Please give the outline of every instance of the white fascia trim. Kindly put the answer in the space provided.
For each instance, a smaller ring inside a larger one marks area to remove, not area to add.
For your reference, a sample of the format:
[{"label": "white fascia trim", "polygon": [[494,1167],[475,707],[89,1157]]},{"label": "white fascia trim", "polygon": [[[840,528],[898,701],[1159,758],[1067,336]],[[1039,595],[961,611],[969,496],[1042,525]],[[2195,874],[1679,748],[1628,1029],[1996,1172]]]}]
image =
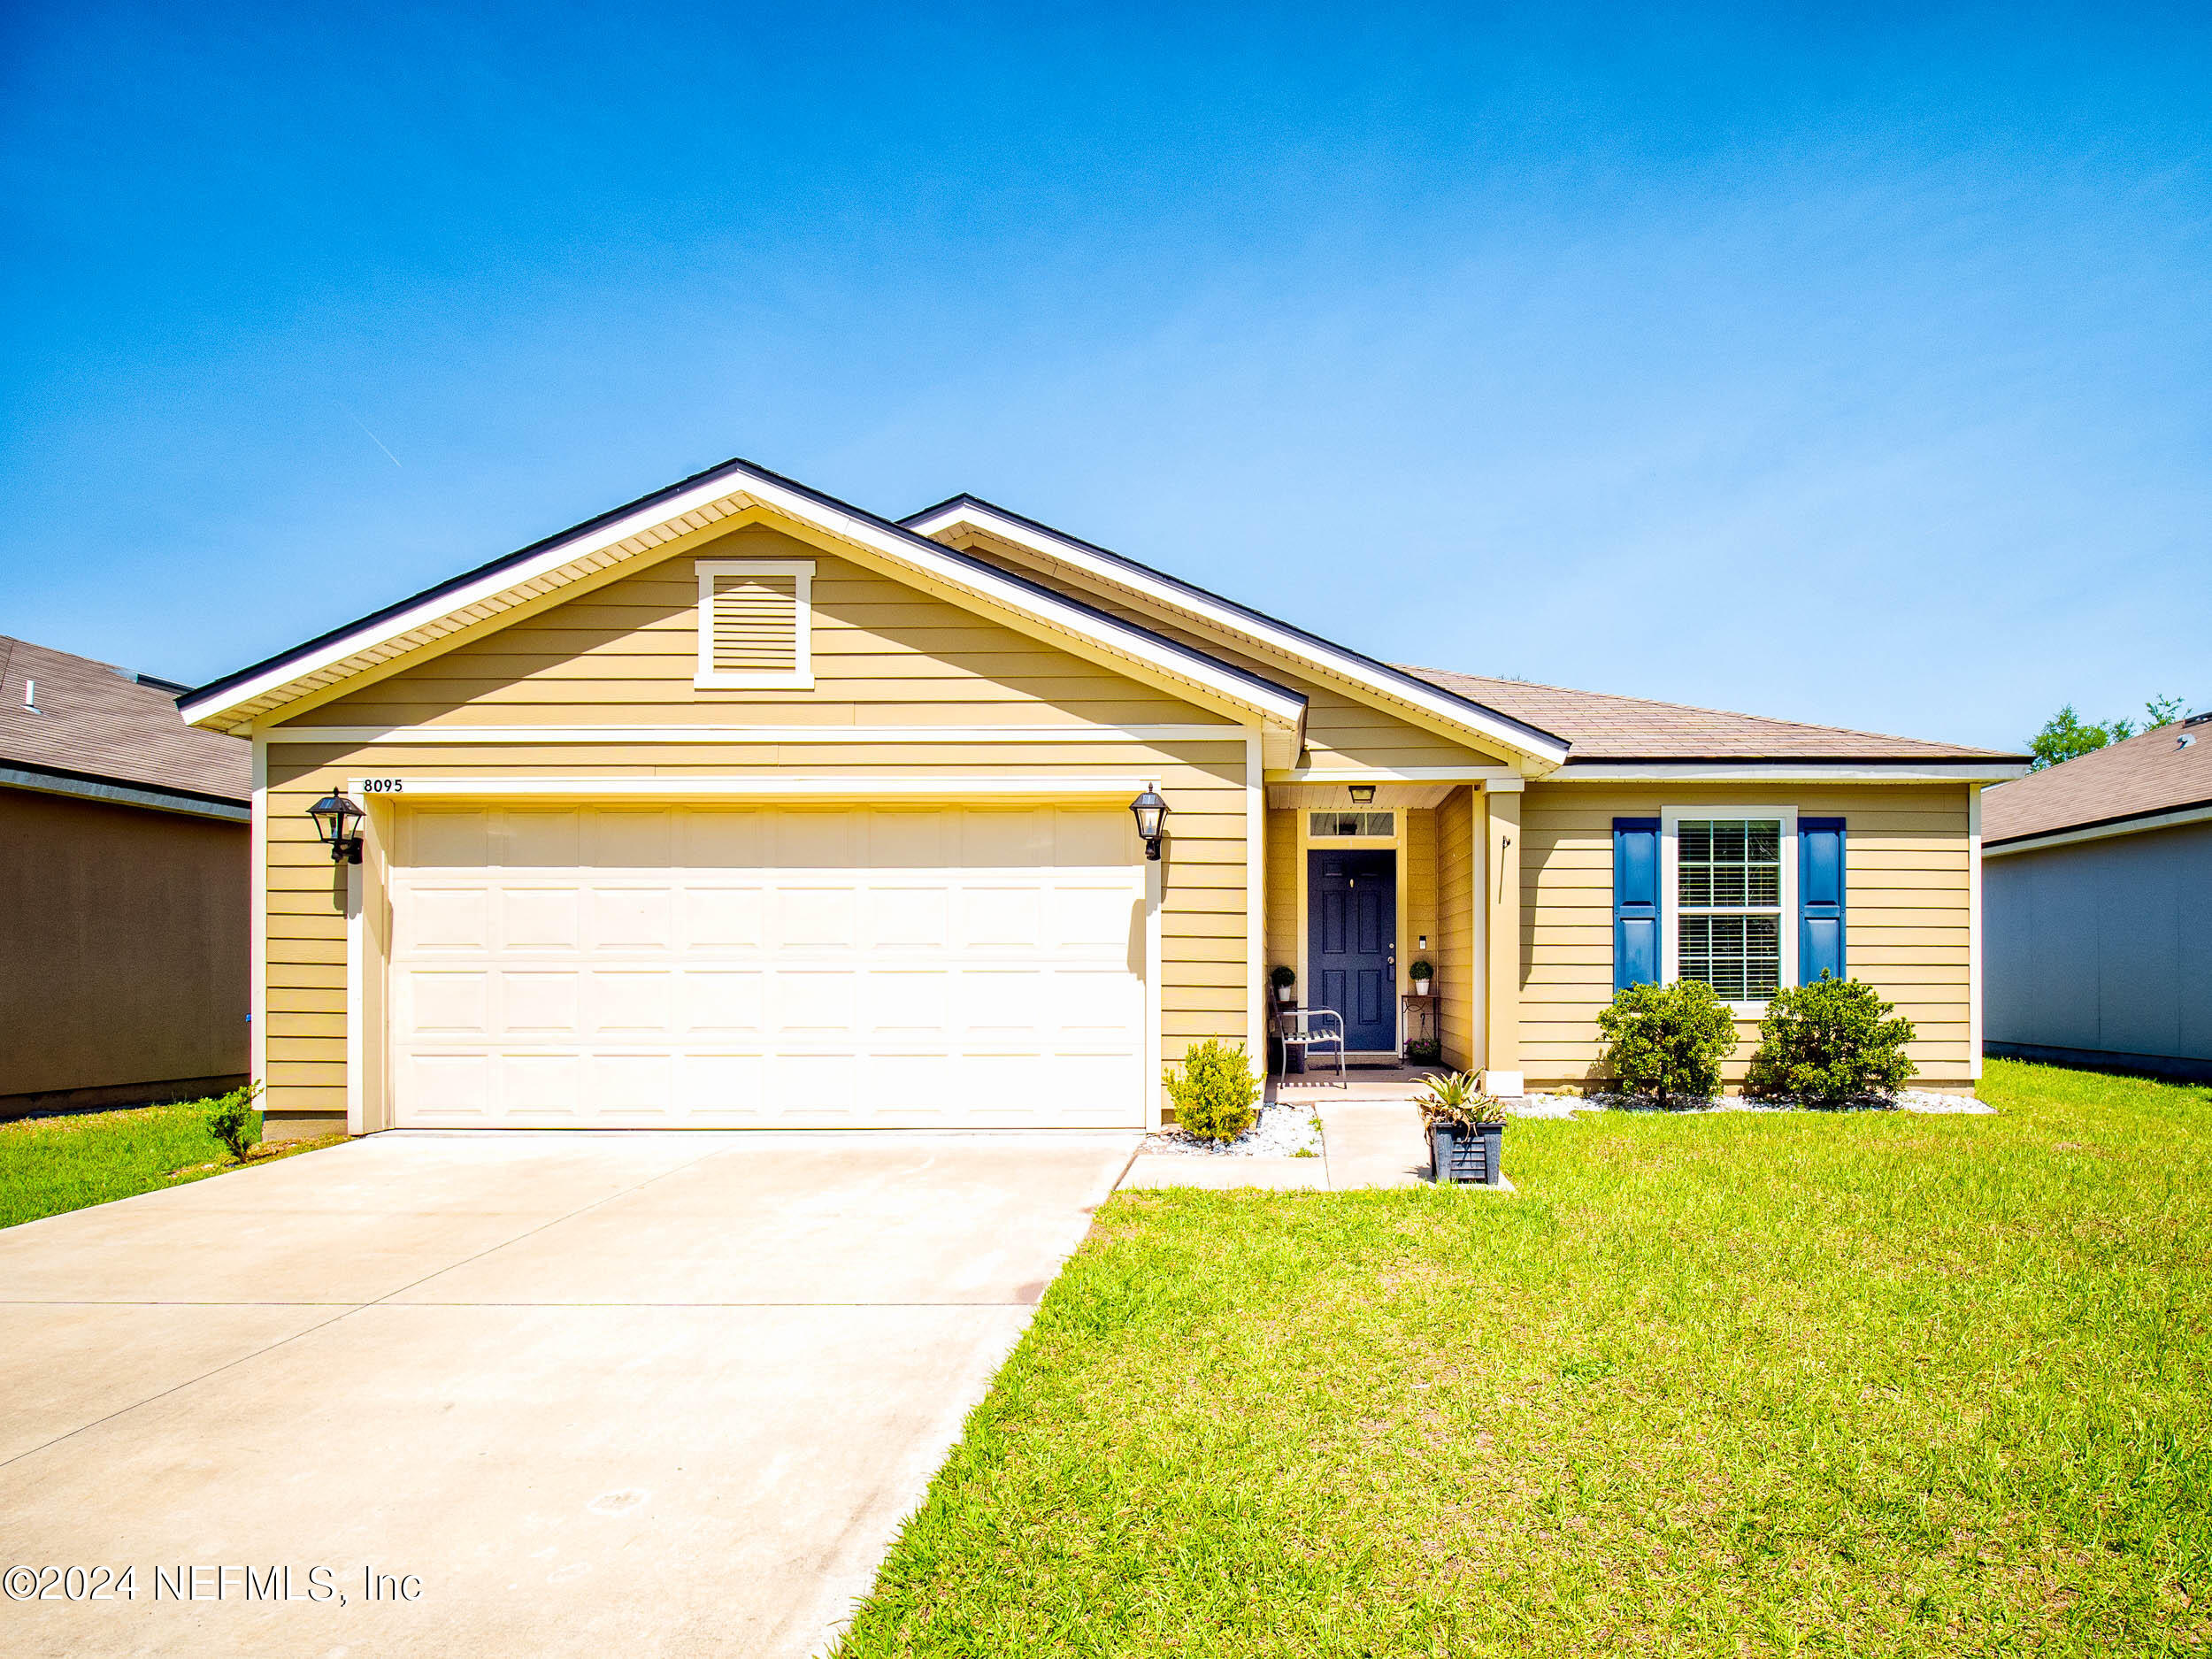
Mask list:
[{"label": "white fascia trim", "polygon": [[1000,800],[1133,799],[1147,786],[1141,776],[1133,773],[1111,776],[834,776],[792,777],[782,773],[744,776],[594,778],[421,778],[380,773],[349,779],[349,794],[406,799],[523,797],[666,800],[729,799],[792,800],[967,800],[980,797]]},{"label": "white fascia trim", "polygon": [[219,717],[357,653],[392,642],[587,557],[736,495],[824,530],[1024,615],[1193,683],[1285,724],[1302,725],[1307,699],[1284,688],[1263,686],[1202,657],[1166,649],[1162,642],[1050,594],[1038,591],[919,536],[887,531],[746,467],[734,465],[673,497],[664,499],[608,524],[557,542],[524,561],[502,566],[459,589],[436,595],[386,621],[346,634],[309,657],[290,659],[214,696],[180,703],[180,715],[188,725]]},{"label": "white fascia trim", "polygon": [[[811,689],[814,683],[811,667],[810,640],[811,611],[810,588],[815,560],[695,559],[694,564],[698,587],[696,660],[694,685],[698,689]],[[794,667],[788,671],[763,674],[720,673],[714,668],[714,642],[718,623],[715,614],[715,580],[720,576],[749,575],[791,578],[794,585]]]},{"label": "white fascia trim", "polygon": [[96,802],[243,824],[250,820],[251,810],[250,804],[211,802],[150,787],[142,787],[62,777],[34,769],[0,766],[0,785],[35,792],[75,797]]},{"label": "white fascia trim", "polygon": [[910,726],[749,726],[701,724],[651,726],[272,726],[264,731],[263,741],[272,744],[430,746],[434,745],[559,745],[580,746],[679,745],[728,747],[751,745],[1058,743],[1244,742],[1249,728],[1235,725]]},{"label": "white fascia trim", "polygon": [[1286,784],[1357,784],[1412,782],[1486,783],[1519,787],[1526,780],[1515,768],[1489,766],[1417,766],[1387,769],[1307,767],[1270,770],[1265,774],[1266,782]]},{"label": "white fascia trim", "polygon": [[1378,674],[1374,666],[1346,652],[1210,599],[1118,560],[1107,560],[1083,545],[979,508],[972,503],[954,505],[910,526],[927,536],[963,522],[1079,568],[1098,578],[1141,593],[1164,605],[1205,618],[1214,625],[1428,713],[1554,767],[1566,761],[1570,746],[1479,715],[1463,703],[1412,678]]},{"label": "white fascia trim", "polygon": [[1247,1054],[1261,1073],[1263,1087],[1267,1070],[1264,982],[1266,969],[1264,956],[1266,859],[1264,842],[1267,810],[1261,741],[1256,732],[1247,738],[1245,763],[1246,923],[1247,941]]},{"label": "white fascia trim", "polygon": [[1982,857],[1983,818],[1982,786],[1968,787],[1970,974],[1970,1037],[1969,1077],[1978,1081],[1983,1074],[1984,1023],[1983,879]]},{"label": "white fascia trim", "polygon": [[2047,849],[2165,829],[2212,820],[2212,804],[2141,816],[2116,823],[2052,832],[1994,846],[1983,843],[1981,856],[1985,859],[1994,859]]},{"label": "white fascia trim", "polygon": [[366,942],[365,939],[364,865],[349,864],[345,869],[346,1005],[346,1112],[348,1134],[357,1136],[365,1133],[366,1033],[365,1003]]},{"label": "white fascia trim", "polygon": [[2026,763],[1918,763],[1888,766],[1847,763],[1753,762],[1746,763],[1578,764],[1570,765],[1538,781],[1546,783],[1694,782],[1832,783],[1911,784],[2001,782],[2025,774]]},{"label": "white fascia trim", "polygon": [[[1798,984],[1799,902],[1798,897],[1798,807],[1770,804],[1665,806],[1661,807],[1661,885],[1659,917],[1662,951],[1661,984],[1673,984],[1678,978],[1678,826],[1681,819],[1774,818],[1781,822],[1779,903],[1779,986],[1791,988]],[[1762,1018],[1770,1005],[1764,1002],[1732,1002],[1725,1004],[1740,1022]]]},{"label": "white fascia trim", "polygon": [[267,1089],[267,996],[269,844],[269,819],[267,747],[258,735],[250,739],[251,754],[250,826],[251,875],[250,888],[250,1080]]}]

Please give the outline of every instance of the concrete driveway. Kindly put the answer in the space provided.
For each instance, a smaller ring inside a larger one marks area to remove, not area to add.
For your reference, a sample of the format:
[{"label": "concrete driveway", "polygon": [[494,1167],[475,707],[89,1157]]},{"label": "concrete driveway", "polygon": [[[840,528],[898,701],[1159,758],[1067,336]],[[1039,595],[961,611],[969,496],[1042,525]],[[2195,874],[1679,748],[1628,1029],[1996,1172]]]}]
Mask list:
[{"label": "concrete driveway", "polygon": [[[0,1651],[12,1655],[808,1655],[842,1619],[1135,1147],[1134,1134],[390,1134],[0,1233],[0,1569],[87,1568],[26,1602],[19,1572],[0,1603]],[[134,1569],[134,1598],[88,1599],[101,1570]]]}]

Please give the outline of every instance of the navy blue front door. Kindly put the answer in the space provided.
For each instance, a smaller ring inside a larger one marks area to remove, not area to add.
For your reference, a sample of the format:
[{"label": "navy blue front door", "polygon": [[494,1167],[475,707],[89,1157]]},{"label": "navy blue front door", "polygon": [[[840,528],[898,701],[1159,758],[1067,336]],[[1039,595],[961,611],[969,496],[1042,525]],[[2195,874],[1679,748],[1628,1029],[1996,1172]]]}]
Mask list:
[{"label": "navy blue front door", "polygon": [[1398,1046],[1395,962],[1395,852],[1389,850],[1341,850],[1309,853],[1309,1007],[1335,1010],[1343,1016],[1348,1049],[1394,1053]]}]

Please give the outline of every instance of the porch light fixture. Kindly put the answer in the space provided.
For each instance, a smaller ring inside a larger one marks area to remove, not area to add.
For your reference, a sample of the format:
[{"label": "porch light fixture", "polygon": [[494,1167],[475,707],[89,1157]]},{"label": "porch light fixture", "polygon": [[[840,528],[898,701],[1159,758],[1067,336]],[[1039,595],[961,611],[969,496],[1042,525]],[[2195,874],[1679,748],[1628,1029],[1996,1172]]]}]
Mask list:
[{"label": "porch light fixture", "polygon": [[1376,795],[1376,785],[1348,785],[1348,792],[1352,802],[1356,804],[1364,805],[1372,803]]},{"label": "porch light fixture", "polygon": [[1152,788],[1148,787],[1129,804],[1140,835],[1145,841],[1147,860],[1156,861],[1160,860],[1164,823],[1168,810],[1166,802]]},{"label": "porch light fixture", "polygon": [[307,809],[320,841],[329,848],[333,863],[361,864],[363,841],[360,826],[365,816],[363,809],[342,794],[334,791]]}]

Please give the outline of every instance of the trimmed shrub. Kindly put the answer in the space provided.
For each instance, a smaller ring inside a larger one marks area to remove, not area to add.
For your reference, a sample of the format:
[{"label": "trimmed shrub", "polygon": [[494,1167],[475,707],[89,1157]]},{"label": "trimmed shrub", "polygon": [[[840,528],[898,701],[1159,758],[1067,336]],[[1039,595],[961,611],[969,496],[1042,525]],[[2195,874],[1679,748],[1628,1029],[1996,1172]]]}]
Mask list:
[{"label": "trimmed shrub", "polygon": [[1214,1039],[1189,1047],[1179,1069],[1168,1067],[1165,1079],[1179,1127],[1200,1138],[1225,1142],[1244,1133],[1255,1120],[1262,1087],[1251,1070],[1244,1046],[1227,1047]]},{"label": "trimmed shrub", "polygon": [[1671,985],[1644,984],[1619,990],[1596,1022],[1609,1046],[1607,1063],[1626,1093],[1650,1095],[1662,1109],[1686,1100],[1709,1101],[1721,1091],[1723,1065],[1737,1047],[1736,1025],[1729,1010],[1707,983],[1684,979]]},{"label": "trimmed shrub", "polygon": [[1898,1090],[1917,1072],[1904,1048],[1916,1038],[1915,1026],[1864,981],[1835,979],[1825,971],[1816,983],[1781,989],[1770,1002],[1760,1028],[1760,1043],[1748,1068],[1746,1092],[1759,1098],[1794,1100],[1809,1105],[1834,1107],[1863,1102],[1893,1103]]},{"label": "trimmed shrub", "polygon": [[234,1159],[243,1162],[253,1147],[262,1140],[265,1116],[251,1104],[261,1088],[257,1082],[230,1092],[216,1099],[210,1107],[206,1118],[209,1133],[227,1148]]}]

